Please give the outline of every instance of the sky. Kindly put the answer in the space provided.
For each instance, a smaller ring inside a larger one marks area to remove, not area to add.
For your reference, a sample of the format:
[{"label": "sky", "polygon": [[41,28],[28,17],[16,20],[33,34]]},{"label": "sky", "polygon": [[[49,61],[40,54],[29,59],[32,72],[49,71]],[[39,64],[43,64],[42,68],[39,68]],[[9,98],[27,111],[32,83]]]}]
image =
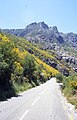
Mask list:
[{"label": "sky", "polygon": [[7,28],[11,29],[15,29],[24,28],[29,24],[35,22],[40,22],[44,21],[49,27],[56,26],[57,26],[58,30],[61,32],[67,33],[68,32],[73,32],[77,33],[77,0],[0,0],[0,28],[5,29],[3,28],[9,29]]}]

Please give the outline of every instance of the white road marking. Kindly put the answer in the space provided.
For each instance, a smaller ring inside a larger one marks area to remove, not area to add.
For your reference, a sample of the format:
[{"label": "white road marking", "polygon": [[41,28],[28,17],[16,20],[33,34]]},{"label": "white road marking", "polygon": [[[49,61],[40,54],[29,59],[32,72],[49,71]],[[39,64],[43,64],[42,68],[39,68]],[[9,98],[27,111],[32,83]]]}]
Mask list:
[{"label": "white road marking", "polygon": [[30,110],[26,110],[24,114],[23,114],[19,120],[23,120],[23,119],[29,111]]},{"label": "white road marking", "polygon": [[39,95],[34,101],[32,104],[32,106],[37,102],[40,97]]}]

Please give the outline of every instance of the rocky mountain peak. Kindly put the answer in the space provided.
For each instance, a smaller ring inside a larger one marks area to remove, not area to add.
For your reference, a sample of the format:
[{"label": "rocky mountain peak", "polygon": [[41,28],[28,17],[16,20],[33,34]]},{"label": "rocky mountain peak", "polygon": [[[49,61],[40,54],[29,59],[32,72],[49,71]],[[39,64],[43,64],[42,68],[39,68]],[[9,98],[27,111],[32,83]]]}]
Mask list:
[{"label": "rocky mountain peak", "polygon": [[39,22],[38,25],[41,27],[39,28],[49,29],[48,25],[43,22]]},{"label": "rocky mountain peak", "polygon": [[32,24],[27,25],[25,29],[49,29],[48,25],[43,22],[38,22],[40,23],[33,22],[35,23],[30,23]]},{"label": "rocky mountain peak", "polygon": [[25,29],[33,29],[37,27],[37,23],[35,22],[33,23],[32,23],[28,25],[27,25]]},{"label": "rocky mountain peak", "polygon": [[56,26],[53,26],[52,30],[56,33],[58,33],[58,30]]}]

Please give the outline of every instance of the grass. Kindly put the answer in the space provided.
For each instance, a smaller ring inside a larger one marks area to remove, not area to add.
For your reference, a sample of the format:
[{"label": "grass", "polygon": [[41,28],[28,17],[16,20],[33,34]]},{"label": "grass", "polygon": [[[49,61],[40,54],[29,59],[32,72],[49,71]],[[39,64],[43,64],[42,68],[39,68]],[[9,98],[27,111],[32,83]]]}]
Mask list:
[{"label": "grass", "polygon": [[74,93],[74,92],[73,88],[69,87],[65,87],[67,88],[64,88],[63,92],[68,101],[69,102],[73,105],[75,105],[75,109],[77,109],[77,93]]},{"label": "grass", "polygon": [[74,105],[75,105],[75,109],[77,109],[77,95],[73,95],[75,96],[71,96],[67,98],[70,103]]},{"label": "grass", "polygon": [[25,83],[21,84],[14,83],[14,87],[17,94],[21,92],[25,91],[33,87],[29,82],[23,82]]},{"label": "grass", "polygon": [[58,82],[63,82],[63,84],[62,89],[61,89],[68,101],[70,103],[76,106],[75,107],[77,110],[77,75],[75,74],[71,76],[67,77],[65,77],[61,74],[60,73],[56,75],[57,81]]}]

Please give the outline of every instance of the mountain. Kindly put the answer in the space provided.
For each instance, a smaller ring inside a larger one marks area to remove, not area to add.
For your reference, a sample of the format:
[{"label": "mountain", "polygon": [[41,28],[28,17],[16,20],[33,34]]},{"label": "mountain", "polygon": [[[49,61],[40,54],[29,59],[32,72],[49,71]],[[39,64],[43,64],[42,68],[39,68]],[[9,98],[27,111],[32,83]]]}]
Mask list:
[{"label": "mountain", "polygon": [[27,25],[25,29],[3,29],[4,32],[8,33],[21,37],[23,37],[30,41],[36,43],[41,44],[43,45],[44,43],[44,48],[53,49],[53,44],[55,47],[55,43],[60,46],[61,45],[66,44],[64,43],[68,44],[69,43],[75,50],[77,46],[77,34],[73,33],[65,33],[67,34],[58,31],[57,27],[56,26],[50,27],[46,24],[43,22],[35,23],[37,22],[35,22],[30,24],[28,25]]},{"label": "mountain", "polygon": [[[50,54],[54,54],[54,56],[55,60],[46,60],[45,57],[41,59],[45,62],[55,68],[62,72],[64,75],[68,75],[69,74],[68,72],[69,70],[65,69],[67,68],[72,69],[76,72],[77,72],[77,34],[73,33],[65,33],[67,34],[60,32],[59,32],[58,28],[56,26],[50,27],[45,23],[43,22],[38,22],[40,23],[33,22],[35,23],[32,23],[26,26],[26,28],[22,29],[3,29],[4,32],[7,33],[14,35],[18,37],[23,37],[29,41],[29,42],[33,43],[38,46],[41,50],[44,50],[50,52]],[[65,67],[66,66],[63,70],[62,66],[59,64],[58,64],[57,60],[59,60],[62,65],[63,63]],[[27,48],[29,52],[34,53],[31,49],[32,48]]]},{"label": "mountain", "polygon": [[43,41],[53,43],[54,41],[52,40],[57,40],[55,42],[63,43],[64,41],[62,36],[61,38],[60,32],[59,34],[58,30],[56,26],[52,27],[52,28],[48,26],[48,25],[43,22],[35,23],[37,22],[33,23],[29,25],[27,25],[25,29],[12,29],[8,30],[10,29],[5,29],[3,30],[4,32],[12,34],[17,36],[24,37],[28,40],[31,41],[39,43],[42,43]]}]

